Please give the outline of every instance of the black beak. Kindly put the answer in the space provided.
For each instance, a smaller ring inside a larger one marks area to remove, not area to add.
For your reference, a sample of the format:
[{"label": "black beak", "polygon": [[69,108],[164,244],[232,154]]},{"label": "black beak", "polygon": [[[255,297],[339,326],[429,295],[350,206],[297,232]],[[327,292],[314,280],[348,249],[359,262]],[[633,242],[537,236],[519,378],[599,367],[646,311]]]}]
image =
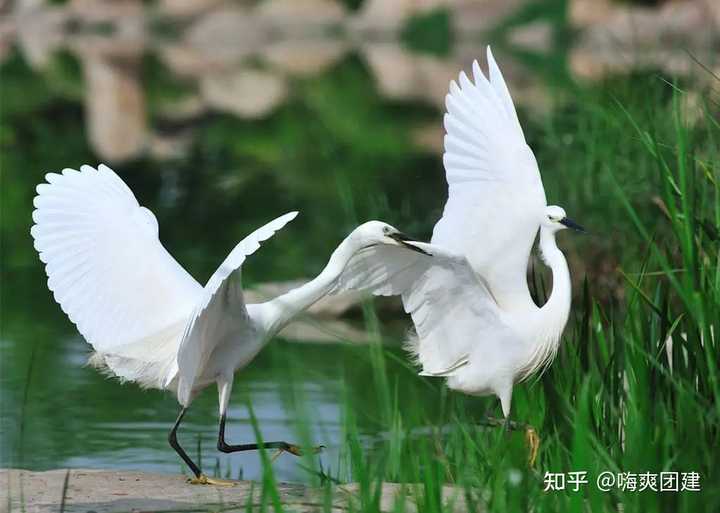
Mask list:
[{"label": "black beak", "polygon": [[395,232],[397,233],[390,234],[389,237],[405,247],[412,250],[423,254],[428,256],[432,256],[431,254],[420,248],[408,243],[414,241],[414,239],[407,235],[401,232]]},{"label": "black beak", "polygon": [[566,217],[559,221],[560,223],[569,228],[582,233],[587,233],[587,231],[580,225],[574,221]]}]

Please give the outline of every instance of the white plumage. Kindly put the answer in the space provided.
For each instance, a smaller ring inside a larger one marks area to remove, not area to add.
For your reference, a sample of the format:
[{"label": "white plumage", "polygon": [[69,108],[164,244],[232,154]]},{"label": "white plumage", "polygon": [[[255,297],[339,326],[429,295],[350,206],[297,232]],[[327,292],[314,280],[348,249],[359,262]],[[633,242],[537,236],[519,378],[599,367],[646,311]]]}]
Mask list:
[{"label": "white plumage", "polygon": [[[412,317],[416,333],[408,342],[409,349],[422,368],[421,375],[445,377],[449,387],[473,395],[495,394],[500,398],[504,416],[509,416],[513,384],[526,378],[553,360],[569,314],[571,295],[570,278],[565,258],[555,243],[555,233],[565,227],[582,228],[566,217],[563,208],[546,205],[545,195],[535,157],[526,142],[504,79],[488,47],[489,81],[483,74],[476,60],[473,64],[474,84],[462,71],[457,82],[453,81],[446,99],[444,163],[448,185],[448,198],[442,217],[435,226],[430,244],[412,242],[408,243],[427,252],[432,258],[411,252],[406,248],[388,247],[376,252],[359,252],[351,261],[353,282],[340,282],[338,290],[353,289],[366,290],[379,295],[401,295],[405,309]],[[543,307],[536,306],[530,295],[526,276],[528,259],[539,229],[542,256],[553,272],[553,293]]]},{"label": "white plumage", "polygon": [[453,81],[446,99],[447,112],[444,117],[445,134],[445,151],[443,159],[448,187],[448,198],[442,217],[435,226],[431,242],[467,257],[473,268],[489,285],[500,306],[511,308],[528,303],[529,296],[525,275],[530,252],[545,210],[546,199],[535,157],[526,142],[511,98],[502,76],[488,47],[489,82],[475,60],[473,64],[474,85],[462,71],[457,82]]},{"label": "white plumage", "polygon": [[50,173],[45,176],[48,183],[38,185],[34,205],[32,235],[41,260],[45,263],[49,286],[56,300],[80,332],[99,354],[93,361],[105,363],[115,375],[148,387],[160,387],[162,371],[168,369],[177,349],[177,342],[203,288],[175,260],[159,242],[157,221],[150,210],[140,206],[132,193],[113,171],[102,165],[97,170],[85,165],[78,171],[66,169],[60,174]]},{"label": "white plumage", "polygon": [[297,212],[291,212],[280,217],[260,228],[244,239],[235,247],[211,277],[205,286],[183,334],[178,352],[177,363],[165,378],[165,384],[169,385],[178,376],[178,397],[181,404],[189,404],[191,393],[216,346],[227,337],[242,335],[252,323],[245,304],[239,276],[229,279],[232,273],[240,269],[246,258],[260,248],[260,243],[270,238],[287,223],[297,216]]},{"label": "white plumage", "polygon": [[[406,239],[393,227],[377,221],[368,222],[355,229],[334,251],[326,268],[314,280],[271,301],[259,304],[245,305],[240,278],[240,269],[246,258],[257,250],[262,243],[296,217],[297,212],[288,213],[254,231],[234,248],[203,287],[191,277],[165,249],[158,238],[158,223],[151,211],[141,206],[124,182],[108,166],[100,165],[97,169],[87,166],[46,175],[47,183],[38,186],[31,233],[48,276],[48,286],[61,306],[95,350],[91,363],[122,379],[147,387],[174,390],[183,409],[170,435],[170,443],[195,473],[198,483],[210,482],[177,443],[176,430],[193,398],[209,384],[218,384],[221,425],[217,447],[226,452],[254,449],[256,444],[232,446],[224,442],[225,417],[230,395],[234,372],[246,366],[272,337],[295,316],[335,288],[338,281],[353,281],[345,267],[356,253],[384,247],[404,245]],[[266,446],[298,453],[297,447],[285,442],[267,442]]]}]

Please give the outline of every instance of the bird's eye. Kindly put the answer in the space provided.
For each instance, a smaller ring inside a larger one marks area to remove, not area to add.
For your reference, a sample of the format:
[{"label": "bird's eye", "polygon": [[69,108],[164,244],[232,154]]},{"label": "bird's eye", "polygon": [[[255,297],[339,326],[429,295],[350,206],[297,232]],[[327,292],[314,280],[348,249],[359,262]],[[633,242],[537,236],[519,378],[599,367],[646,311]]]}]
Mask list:
[{"label": "bird's eye", "polygon": [[388,227],[384,227],[383,229],[383,233],[387,235],[388,233],[389,235],[389,229]]}]

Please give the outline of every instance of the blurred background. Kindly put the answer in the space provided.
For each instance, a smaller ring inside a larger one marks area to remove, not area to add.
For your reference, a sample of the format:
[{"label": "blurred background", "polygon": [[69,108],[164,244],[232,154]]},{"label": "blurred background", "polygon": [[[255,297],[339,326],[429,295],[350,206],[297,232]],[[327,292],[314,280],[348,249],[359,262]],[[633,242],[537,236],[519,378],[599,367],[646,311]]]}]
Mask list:
[{"label": "blurred background", "polygon": [[[622,304],[627,292],[618,266],[641,257],[637,237],[610,186],[615,179],[650,226],[663,217],[663,204],[653,191],[660,179],[636,160],[638,138],[630,122],[617,114],[625,108],[640,118],[667,111],[675,89],[684,92],[679,107],[690,126],[704,116],[704,105],[718,105],[719,1],[507,0],[22,0],[0,2],[0,173],[2,178],[0,384],[2,407],[0,466],[132,468],[178,472],[182,467],[165,439],[178,407],[170,395],[116,384],[84,366],[89,348],[53,300],[29,235],[34,188],[47,172],[103,162],[114,168],[159,220],[161,242],[203,284],[234,244],[257,226],[291,209],[302,213],[243,268],[243,280],[255,298],[268,297],[320,272],[334,246],[359,222],[380,218],[419,238],[428,239],[446,198],[442,156],[442,114],[448,82],[477,58],[485,69],[485,46],[491,43],[542,171],[549,203],[559,203],[593,234],[586,237],[561,236],[579,294],[587,277],[597,301],[611,309]],[[289,328],[236,379],[229,426],[231,444],[255,440],[246,405],[251,402],[265,440],[304,438],[329,447],[322,457],[325,466],[338,467],[345,405],[352,404],[367,451],[382,443],[385,429],[376,420],[380,399],[365,386],[368,380],[389,379],[397,396],[420,404],[429,418],[440,417],[437,389],[416,378],[400,347],[408,322],[393,299],[369,306],[327,301]],[[261,468],[257,454],[218,455],[215,450],[217,394],[209,388],[193,405],[180,438],[194,456],[200,451],[204,465],[235,477],[258,478]],[[280,479],[304,480],[305,470],[287,455],[275,464]],[[384,353],[384,378],[376,376],[376,350]],[[493,402],[467,399],[480,410]],[[532,264],[539,277],[547,279],[541,266]]]}]

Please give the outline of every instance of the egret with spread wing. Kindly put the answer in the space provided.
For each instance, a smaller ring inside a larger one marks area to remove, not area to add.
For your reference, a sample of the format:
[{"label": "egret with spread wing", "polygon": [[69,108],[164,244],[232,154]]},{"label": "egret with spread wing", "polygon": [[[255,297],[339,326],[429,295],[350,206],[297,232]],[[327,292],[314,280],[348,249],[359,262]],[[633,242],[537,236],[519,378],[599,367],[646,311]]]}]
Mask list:
[{"label": "egret with spread wing", "polygon": [[[433,257],[411,253],[405,248],[380,248],[373,254],[362,252],[353,257],[349,265],[355,270],[338,283],[337,290],[366,290],[378,295],[401,295],[405,310],[411,314],[416,333],[409,342],[409,349],[422,368],[421,375],[445,377],[449,387],[472,395],[494,394],[499,397],[504,417],[509,417],[513,386],[549,364],[555,356],[571,305],[571,282],[567,263],[555,240],[556,233],[564,228],[583,229],[567,217],[563,208],[548,206],[535,157],[526,142],[507,85],[488,47],[489,80],[481,70],[476,60],[473,64],[474,83],[461,71],[458,82],[452,81],[446,99],[444,163],[448,185],[448,198],[442,217],[435,226],[430,244],[409,242]],[[553,277],[552,294],[541,308],[531,298],[526,277],[529,255],[539,229],[539,250]]]},{"label": "egret with spread wing", "polygon": [[[259,304],[245,304],[240,279],[241,264],[266,240],[296,216],[296,212],[285,214],[251,233],[233,249],[204,287],[192,278],[159,242],[157,220],[151,211],[140,205],[127,185],[108,167],[101,165],[96,169],[86,166],[46,175],[47,183],[38,185],[31,233],[48,277],[48,286],[63,310],[94,349],[91,363],[124,381],[134,382],[144,387],[175,391],[182,409],[169,435],[169,442],[194,473],[194,483],[222,484],[206,477],[177,442],[176,432],[193,398],[208,385],[216,384],[219,392],[219,423],[218,450],[227,453],[258,449],[257,444],[229,445],[225,440],[226,413],[235,371],[245,367],[271,338],[295,316],[310,306],[333,288],[353,255],[390,245],[412,248],[414,255],[424,250],[407,245],[406,237],[384,222],[372,221],[359,226],[336,248],[324,270],[312,281],[273,300]],[[300,454],[298,446],[282,442],[266,442],[263,446]]]}]

